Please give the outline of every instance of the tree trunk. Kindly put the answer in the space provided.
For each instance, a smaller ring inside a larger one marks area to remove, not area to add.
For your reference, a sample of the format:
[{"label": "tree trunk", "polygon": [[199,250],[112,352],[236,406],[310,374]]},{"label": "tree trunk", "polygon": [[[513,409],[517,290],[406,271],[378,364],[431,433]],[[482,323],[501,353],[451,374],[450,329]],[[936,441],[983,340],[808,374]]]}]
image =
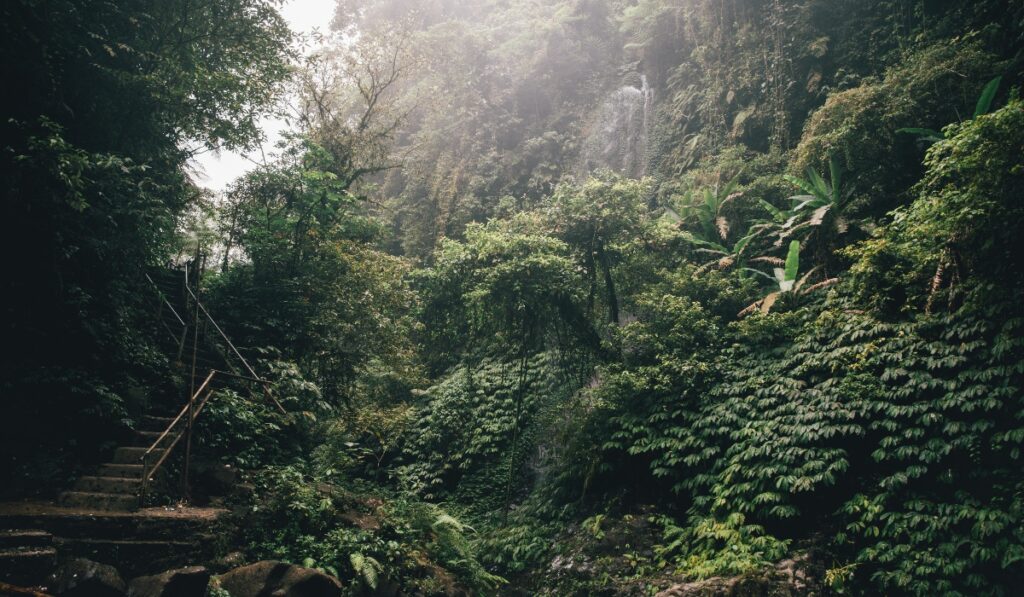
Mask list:
[{"label": "tree trunk", "polygon": [[603,270],[609,310],[609,321],[619,325],[620,321],[618,301],[614,281],[611,274],[610,265],[607,254],[604,249],[603,242],[599,242],[597,246],[597,255]]}]

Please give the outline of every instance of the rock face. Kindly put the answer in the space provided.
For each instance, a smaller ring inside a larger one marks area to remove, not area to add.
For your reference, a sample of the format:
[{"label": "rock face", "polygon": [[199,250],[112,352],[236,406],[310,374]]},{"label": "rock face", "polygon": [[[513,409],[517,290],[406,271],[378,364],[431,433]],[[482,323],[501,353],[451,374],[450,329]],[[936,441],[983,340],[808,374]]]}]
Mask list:
[{"label": "rock face", "polygon": [[657,593],[656,597],[790,597],[805,596],[810,597],[822,594],[813,578],[809,577],[805,569],[805,559],[785,559],[773,568],[760,574],[752,574],[736,577],[715,577],[700,581],[674,585],[663,591]]},{"label": "rock face", "polygon": [[342,588],[340,582],[335,578],[315,570],[276,561],[263,561],[250,565],[235,569],[219,577],[220,587],[226,590],[234,597],[340,597]]},{"label": "rock face", "polygon": [[52,587],[55,593],[62,597],[124,597],[126,589],[125,582],[114,567],[97,563],[86,559],[76,558],[67,561],[59,569]]},{"label": "rock face", "polygon": [[194,566],[165,572],[161,574],[136,578],[129,585],[128,597],[205,597],[211,573],[203,566]]}]

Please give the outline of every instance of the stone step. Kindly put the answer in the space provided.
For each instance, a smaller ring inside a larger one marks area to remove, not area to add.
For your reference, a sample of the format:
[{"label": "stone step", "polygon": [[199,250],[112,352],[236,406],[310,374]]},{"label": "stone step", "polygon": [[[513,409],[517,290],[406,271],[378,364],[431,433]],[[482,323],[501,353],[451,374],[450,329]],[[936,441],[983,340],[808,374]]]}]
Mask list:
[{"label": "stone step", "polygon": [[139,497],[132,494],[74,491],[68,491],[61,494],[59,501],[62,506],[76,508],[106,511],[133,511],[139,507]]},{"label": "stone step", "polygon": [[146,415],[141,417],[136,427],[136,431],[153,431],[162,432],[168,427],[173,420],[173,417],[165,417]]},{"label": "stone step", "polygon": [[119,493],[128,494],[133,496],[138,494],[141,486],[141,480],[137,478],[94,476],[83,476],[77,480],[74,487],[74,491],[85,492],[108,493]]},{"label": "stone step", "polygon": [[162,540],[109,539],[80,538],[58,540],[61,552],[77,557],[82,557],[98,562],[115,563],[122,574],[133,576],[156,573],[201,562],[213,552],[213,538],[208,536],[196,536],[196,541]]},{"label": "stone step", "polygon": [[[0,528],[24,528],[43,529],[57,538],[69,539],[80,538],[102,539],[177,540],[210,531],[211,524],[218,514],[210,514],[210,510],[198,509],[208,514],[192,516],[164,507],[127,511],[93,510],[67,507],[49,504],[40,512],[0,511]],[[1,508],[9,504],[0,504]]]},{"label": "stone step", "polygon": [[[136,431],[134,439],[134,445],[137,447],[150,447],[157,441],[164,432],[163,430],[159,431]],[[171,442],[176,434],[176,433],[173,429],[172,432],[165,436],[160,445],[165,446]]]},{"label": "stone step", "polygon": [[118,477],[137,480],[141,479],[143,472],[143,468],[142,464],[129,464],[108,463],[100,465],[96,476],[107,477]]},{"label": "stone step", "polygon": [[12,548],[0,549],[0,581],[23,585],[44,583],[56,568],[57,550],[52,547],[29,547],[25,548]]},{"label": "stone step", "polygon": [[116,448],[112,462],[116,464],[142,464],[142,458],[147,449],[146,447],[141,447],[135,446],[133,447],[124,446]]},{"label": "stone step", "polygon": [[53,536],[45,531],[36,529],[5,529],[0,531],[0,550],[5,549],[31,547],[48,547],[52,546]]}]

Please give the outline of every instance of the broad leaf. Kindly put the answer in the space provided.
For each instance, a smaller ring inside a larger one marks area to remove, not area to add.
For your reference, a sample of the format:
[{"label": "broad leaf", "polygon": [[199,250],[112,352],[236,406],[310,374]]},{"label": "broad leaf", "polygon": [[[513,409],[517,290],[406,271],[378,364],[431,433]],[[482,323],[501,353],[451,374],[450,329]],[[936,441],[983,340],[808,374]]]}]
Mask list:
[{"label": "broad leaf", "polygon": [[736,242],[733,249],[733,254],[739,256],[747,245],[757,234],[757,232],[753,232],[743,237]]},{"label": "broad leaf", "polygon": [[813,194],[821,198],[827,198],[830,194],[830,189],[818,172],[812,168],[807,169],[808,178],[813,185],[814,190]]},{"label": "broad leaf", "polygon": [[758,199],[759,203],[772,217],[774,221],[780,223],[784,221],[785,217],[782,211],[777,208],[770,203],[763,199]]},{"label": "broad leaf", "polygon": [[812,196],[816,194],[816,190],[811,183],[803,179],[788,174],[783,176],[784,179],[807,193],[807,194]]},{"label": "broad leaf", "polygon": [[841,168],[837,160],[833,157],[829,159],[830,174],[832,186],[831,196],[833,203],[838,204],[840,200],[841,182]]},{"label": "broad leaf", "polygon": [[681,235],[684,240],[696,245],[710,248],[718,252],[728,253],[728,249],[720,244],[702,239],[691,233],[687,232],[683,232]]},{"label": "broad leaf", "polygon": [[914,127],[903,128],[897,129],[896,133],[911,134],[918,136],[923,140],[933,142],[944,140],[944,134],[933,129]]},{"label": "broad leaf", "polygon": [[785,273],[785,281],[790,282],[794,282],[796,281],[799,269],[799,263],[800,243],[796,239],[790,242],[788,253],[786,258]]},{"label": "broad leaf", "polygon": [[674,223],[679,223],[683,221],[683,219],[675,210],[670,207],[664,207],[663,212],[661,216],[667,219]]},{"label": "broad leaf", "polygon": [[997,76],[986,84],[978,101],[976,107],[974,119],[989,112],[993,101],[1000,85],[1002,77]]},{"label": "broad leaf", "polygon": [[797,212],[802,210],[807,207],[816,208],[826,203],[821,199],[814,195],[799,195],[797,196],[791,197],[792,203],[791,212]]}]

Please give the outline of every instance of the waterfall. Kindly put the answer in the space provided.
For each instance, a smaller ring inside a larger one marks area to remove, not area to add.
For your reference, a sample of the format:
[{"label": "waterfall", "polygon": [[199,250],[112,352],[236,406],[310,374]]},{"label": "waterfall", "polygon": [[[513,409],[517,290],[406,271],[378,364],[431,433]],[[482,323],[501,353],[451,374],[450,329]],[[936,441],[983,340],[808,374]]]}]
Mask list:
[{"label": "waterfall", "polygon": [[633,85],[625,85],[617,89],[601,104],[583,140],[581,155],[581,168],[584,175],[601,168],[605,168],[633,178],[640,178],[646,173],[647,161],[647,149],[653,93],[648,84],[646,76],[640,75],[640,89]]}]

